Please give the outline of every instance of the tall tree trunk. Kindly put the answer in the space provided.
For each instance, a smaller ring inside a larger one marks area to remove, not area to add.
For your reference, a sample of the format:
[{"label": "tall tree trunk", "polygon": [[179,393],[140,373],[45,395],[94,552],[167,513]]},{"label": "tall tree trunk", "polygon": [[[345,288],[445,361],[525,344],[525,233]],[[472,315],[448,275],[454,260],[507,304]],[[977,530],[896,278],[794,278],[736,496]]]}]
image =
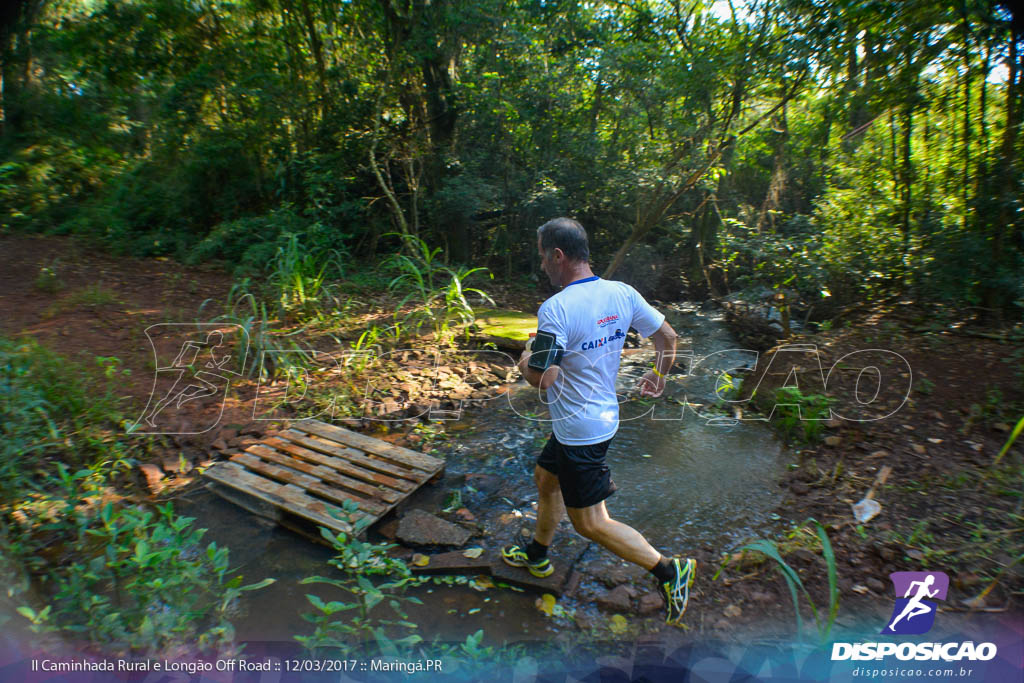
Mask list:
[{"label": "tall tree trunk", "polygon": [[1015,220],[1016,199],[1020,188],[1016,181],[1017,145],[1021,124],[1021,97],[1022,85],[1021,44],[1024,40],[1024,17],[1018,11],[1014,11],[1010,26],[1010,41],[1006,63],[1008,74],[1006,89],[1006,122],[991,181],[997,202],[997,209],[990,228],[990,256],[993,276],[985,283],[983,291],[983,303],[992,322],[1001,322],[1002,310],[1007,301],[1007,292],[998,279],[1007,261],[1005,250],[1008,236],[1022,228]]}]

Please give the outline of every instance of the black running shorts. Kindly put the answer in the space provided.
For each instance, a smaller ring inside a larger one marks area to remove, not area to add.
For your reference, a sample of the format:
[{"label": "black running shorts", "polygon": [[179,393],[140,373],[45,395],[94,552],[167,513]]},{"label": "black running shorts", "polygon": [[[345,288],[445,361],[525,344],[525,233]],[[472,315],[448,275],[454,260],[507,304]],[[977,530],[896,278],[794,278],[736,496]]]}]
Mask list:
[{"label": "black running shorts", "polygon": [[605,458],[611,439],[597,444],[575,446],[560,444],[552,433],[537,461],[537,465],[557,476],[565,505],[572,508],[585,508],[596,504],[611,496],[617,488],[611,477]]}]

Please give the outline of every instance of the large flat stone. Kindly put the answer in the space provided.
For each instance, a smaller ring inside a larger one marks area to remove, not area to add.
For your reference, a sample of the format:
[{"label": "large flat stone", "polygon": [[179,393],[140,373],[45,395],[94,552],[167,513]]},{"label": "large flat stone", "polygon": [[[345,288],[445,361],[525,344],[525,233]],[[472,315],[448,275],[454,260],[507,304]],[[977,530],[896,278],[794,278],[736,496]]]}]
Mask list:
[{"label": "large flat stone", "polygon": [[466,543],[472,534],[469,530],[441,519],[420,509],[413,509],[404,516],[399,523],[396,537],[404,543],[415,545],[438,545],[461,546]]},{"label": "large flat stone", "polygon": [[492,341],[500,347],[507,348],[523,349],[530,333],[537,332],[537,320],[536,316],[517,311],[497,309],[474,310],[475,318],[474,324],[479,328],[474,336],[487,341]]}]

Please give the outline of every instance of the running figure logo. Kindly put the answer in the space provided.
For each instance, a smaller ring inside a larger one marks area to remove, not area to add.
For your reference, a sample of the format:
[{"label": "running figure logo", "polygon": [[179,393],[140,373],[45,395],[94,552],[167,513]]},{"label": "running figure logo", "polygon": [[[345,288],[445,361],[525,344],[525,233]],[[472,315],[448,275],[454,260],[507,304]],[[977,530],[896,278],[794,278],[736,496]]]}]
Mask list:
[{"label": "running figure logo", "polygon": [[[160,434],[199,434],[213,428],[220,420],[227,389],[231,379],[240,375],[236,369],[244,364],[248,343],[247,332],[238,325],[163,323],[149,327],[145,331],[156,357],[154,384],[147,406],[131,431],[137,433]],[[157,344],[157,338],[169,336],[176,353],[172,361],[169,352],[161,363],[161,350],[171,348],[168,343]],[[237,351],[232,349],[236,335],[240,335],[241,343]],[[240,350],[240,359],[233,356]]]},{"label": "running figure logo", "polygon": [[881,633],[907,635],[922,634],[928,631],[934,623],[937,606],[931,599],[945,600],[950,579],[944,572],[895,572],[889,575],[895,587],[896,598],[894,609],[888,625]]}]

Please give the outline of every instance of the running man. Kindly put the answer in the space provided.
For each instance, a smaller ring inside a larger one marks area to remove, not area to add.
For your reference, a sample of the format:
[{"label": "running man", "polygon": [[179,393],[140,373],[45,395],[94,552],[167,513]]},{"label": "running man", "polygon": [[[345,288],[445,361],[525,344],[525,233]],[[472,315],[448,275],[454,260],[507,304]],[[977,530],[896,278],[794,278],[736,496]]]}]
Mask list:
[{"label": "running man", "polygon": [[911,598],[902,611],[892,622],[888,627],[888,631],[894,631],[894,627],[897,623],[905,618],[908,621],[916,616],[930,613],[933,608],[921,602],[925,597],[932,598],[940,592],[938,588],[933,591],[928,591],[935,581],[935,576],[930,574],[922,581],[914,581],[910,583],[903,598],[908,598],[916,585],[918,589],[917,593]]},{"label": "running man", "polygon": [[618,427],[618,401],[614,387],[626,331],[630,326],[653,341],[658,355],[654,365],[639,382],[641,396],[658,397],[664,392],[666,377],[674,362],[676,334],[663,315],[650,306],[632,287],[624,283],[599,279],[590,269],[587,233],[577,221],[559,217],[538,228],[538,247],[542,268],[555,286],[563,289],[543,303],[538,312],[538,330],[552,334],[565,353],[560,362],[542,371],[529,367],[530,351],[524,351],[517,364],[528,383],[546,391],[554,430],[537,461],[534,476],[538,491],[537,525],[533,538],[527,546],[512,545],[501,549],[505,563],[526,568],[536,577],[547,577],[555,570],[546,556],[559,520],[567,513],[577,533],[653,573],[667,606],[667,623],[680,626],[696,570],[696,560],[663,557],[638,531],[609,517],[604,501],[617,489],[604,458]]}]

